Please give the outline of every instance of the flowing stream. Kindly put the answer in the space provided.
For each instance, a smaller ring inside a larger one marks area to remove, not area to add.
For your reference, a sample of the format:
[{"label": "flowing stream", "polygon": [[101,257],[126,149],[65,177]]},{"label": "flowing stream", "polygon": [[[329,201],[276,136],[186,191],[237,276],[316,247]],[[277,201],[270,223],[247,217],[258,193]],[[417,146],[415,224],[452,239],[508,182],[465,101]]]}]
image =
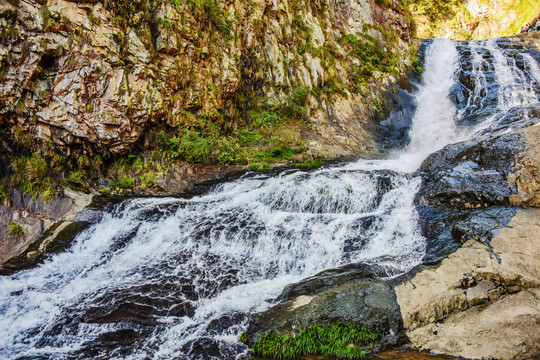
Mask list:
[{"label": "flowing stream", "polygon": [[244,357],[248,350],[236,340],[245,327],[249,314],[267,309],[285,286],[325,270],[356,262],[367,262],[384,266],[389,277],[405,272],[421,262],[425,252],[425,242],[417,223],[418,217],[414,201],[422,179],[414,172],[427,156],[448,144],[497,129],[508,122],[508,113],[529,115],[530,105],[538,102],[540,73],[537,61],[531,55],[500,47],[495,41],[454,42],[449,40],[434,40],[427,47],[422,81],[415,90],[416,110],[409,133],[410,143],[383,160],[365,160],[310,172],[290,170],[274,175],[248,174],[238,180],[217,186],[204,195],[191,198],[147,198],[126,200],[104,215],[99,222],[77,236],[69,250],[51,257],[39,267],[0,278],[0,359],[231,359]]}]

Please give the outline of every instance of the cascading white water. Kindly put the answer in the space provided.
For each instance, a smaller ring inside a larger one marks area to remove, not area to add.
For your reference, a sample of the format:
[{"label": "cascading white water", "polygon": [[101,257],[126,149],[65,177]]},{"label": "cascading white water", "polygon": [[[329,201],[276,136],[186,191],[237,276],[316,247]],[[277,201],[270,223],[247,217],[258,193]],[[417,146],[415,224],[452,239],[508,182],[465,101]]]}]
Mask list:
[{"label": "cascading white water", "polygon": [[[362,261],[384,265],[389,277],[406,271],[421,261],[425,250],[425,243],[418,228],[414,201],[421,179],[411,174],[428,154],[463,137],[454,124],[458,111],[448,98],[459,71],[456,43],[448,40],[435,40],[426,53],[424,77],[416,96],[417,108],[410,134],[411,143],[385,160],[367,161],[312,172],[286,171],[276,176],[250,175],[233,182],[220,185],[207,194],[187,200],[169,198],[127,200],[105,215],[102,220],[78,236],[69,251],[54,256],[37,268],[0,278],[0,357],[57,359],[78,358],[166,359],[227,358],[241,357],[244,350],[235,339],[246,324],[243,314],[266,309],[285,286],[326,269]],[[211,325],[224,319],[232,319],[224,330],[214,332]],[[483,98],[478,91],[477,98],[466,106],[476,106]],[[476,66],[474,71],[481,74],[483,66]],[[503,50],[489,49],[493,53]]]},{"label": "cascading white water", "polygon": [[454,43],[447,39],[436,41],[428,50],[426,57],[423,84],[416,95],[417,109],[413,119],[410,135],[411,140],[406,152],[406,156],[415,157],[412,171],[431,153],[456,140],[456,131],[455,118],[457,110],[449,98],[450,90],[455,83],[455,76],[457,68],[458,53]]},{"label": "cascading white water", "polygon": [[[500,126],[506,114],[530,107],[539,102],[540,72],[538,64],[529,53],[521,53],[513,49],[501,49],[494,38],[490,40],[472,42],[469,50],[473,53],[471,77],[474,83],[473,96],[469,98],[469,103],[465,109],[474,116],[477,115],[480,120],[468,130],[470,137],[477,136],[494,129]],[[490,102],[493,92],[497,92],[494,98],[496,102],[493,106]],[[525,119],[529,119],[529,113],[525,111],[520,114]],[[493,78],[491,82],[486,80],[486,73]],[[511,126],[507,128],[509,132]]]},{"label": "cascading white water", "polygon": [[516,66],[516,60],[517,52],[507,51],[508,52],[499,51],[498,47],[494,39],[487,40],[487,48],[492,54],[494,61],[495,74],[496,80],[500,87],[498,93],[498,107],[502,110],[508,110],[514,106],[533,103],[538,101],[536,92],[532,89],[531,84],[528,80],[525,73]]}]

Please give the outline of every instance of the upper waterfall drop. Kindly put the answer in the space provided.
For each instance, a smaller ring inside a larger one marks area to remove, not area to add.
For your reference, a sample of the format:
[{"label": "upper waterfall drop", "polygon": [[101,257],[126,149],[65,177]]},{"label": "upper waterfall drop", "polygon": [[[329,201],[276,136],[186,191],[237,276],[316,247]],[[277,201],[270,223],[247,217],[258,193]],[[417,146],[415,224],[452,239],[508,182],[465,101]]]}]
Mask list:
[{"label": "upper waterfall drop", "polygon": [[422,84],[415,97],[417,105],[410,132],[410,142],[405,152],[409,154],[414,154],[415,158],[421,160],[431,153],[456,140],[458,136],[455,121],[457,110],[449,97],[450,91],[456,80],[456,73],[458,69],[458,54],[455,42],[447,39],[435,39],[427,51]]}]

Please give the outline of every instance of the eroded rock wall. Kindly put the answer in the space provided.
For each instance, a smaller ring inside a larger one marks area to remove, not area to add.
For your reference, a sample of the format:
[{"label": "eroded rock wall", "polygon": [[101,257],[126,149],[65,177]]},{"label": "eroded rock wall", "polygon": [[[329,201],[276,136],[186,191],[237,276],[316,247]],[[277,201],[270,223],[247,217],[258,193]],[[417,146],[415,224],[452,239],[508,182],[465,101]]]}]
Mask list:
[{"label": "eroded rock wall", "polygon": [[[14,139],[29,136],[40,141],[45,152],[49,146],[68,154],[81,149],[94,153],[109,154],[127,151],[146,129],[153,126],[190,126],[205,118],[225,131],[233,132],[242,122],[242,111],[249,110],[253,96],[279,102],[296,87],[322,88],[336,82],[344,87],[331,98],[310,97],[309,112],[314,125],[303,130],[302,135],[314,151],[321,154],[350,155],[365,152],[376,147],[368,126],[376,110],[371,102],[371,95],[377,96],[392,89],[397,76],[410,61],[407,55],[410,25],[407,11],[403,6],[382,7],[369,0],[295,2],[285,1],[206,1],[201,9],[185,1],[157,1],[125,3],[110,0],[107,10],[100,1],[32,0],[11,0],[0,3],[0,123]],[[349,73],[360,61],[341,40],[345,34],[366,34],[380,40],[381,46],[391,47],[400,56],[395,77],[375,72],[371,85],[351,90]],[[391,45],[384,32],[393,36]]]}]

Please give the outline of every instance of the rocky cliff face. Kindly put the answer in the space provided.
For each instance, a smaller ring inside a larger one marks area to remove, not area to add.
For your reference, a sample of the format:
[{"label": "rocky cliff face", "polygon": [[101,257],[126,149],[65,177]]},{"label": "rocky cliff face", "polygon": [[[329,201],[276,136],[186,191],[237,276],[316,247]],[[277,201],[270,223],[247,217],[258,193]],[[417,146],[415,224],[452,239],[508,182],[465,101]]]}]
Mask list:
[{"label": "rocky cliff face", "polygon": [[[250,112],[261,105],[281,103],[296,89],[305,88],[312,89],[306,103],[311,125],[296,126],[292,136],[306,140],[316,154],[340,156],[364,153],[376,147],[369,129],[369,121],[380,108],[378,100],[382,93],[391,89],[410,60],[407,52],[411,26],[407,11],[402,5],[382,6],[368,0],[295,2],[274,0],[270,1],[109,1],[106,9],[99,1],[31,0],[11,0],[0,3],[0,122],[11,139],[36,139],[46,153],[52,149],[64,153],[114,154],[127,152],[148,128],[189,128],[208,133],[234,134],[251,123]],[[291,136],[278,133],[278,137]],[[372,52],[364,51],[367,45]]]},{"label": "rocky cliff face", "polygon": [[540,7],[537,2],[525,0],[477,0],[455,1],[437,1],[425,2],[414,0],[409,0],[414,17],[418,26],[417,30],[419,37],[425,38],[444,37],[458,40],[485,39],[496,37],[508,36],[518,34],[521,28],[540,14]]}]

